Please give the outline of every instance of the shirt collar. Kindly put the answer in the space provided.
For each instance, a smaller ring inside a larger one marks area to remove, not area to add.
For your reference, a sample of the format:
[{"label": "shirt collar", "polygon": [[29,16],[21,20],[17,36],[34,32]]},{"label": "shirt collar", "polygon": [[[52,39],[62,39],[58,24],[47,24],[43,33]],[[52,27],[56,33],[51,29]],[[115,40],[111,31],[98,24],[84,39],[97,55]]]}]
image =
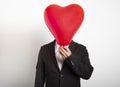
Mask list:
[{"label": "shirt collar", "polygon": [[[57,52],[60,46],[55,40],[55,54]],[[66,47],[69,47],[69,45],[66,45]]]}]

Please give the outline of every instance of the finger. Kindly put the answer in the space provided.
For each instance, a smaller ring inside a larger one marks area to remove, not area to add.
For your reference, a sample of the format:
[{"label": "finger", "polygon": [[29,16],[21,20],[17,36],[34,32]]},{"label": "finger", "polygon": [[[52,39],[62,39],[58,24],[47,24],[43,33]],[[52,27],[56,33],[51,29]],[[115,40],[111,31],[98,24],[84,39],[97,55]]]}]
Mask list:
[{"label": "finger", "polygon": [[67,57],[71,55],[71,52],[68,47],[65,47],[61,46],[60,49],[62,49],[65,53]]},{"label": "finger", "polygon": [[69,48],[64,46],[63,48],[68,52],[70,52],[70,49]]},{"label": "finger", "polygon": [[63,60],[67,57],[65,56],[60,52],[61,56],[62,56]]},{"label": "finger", "polygon": [[66,56],[65,52],[61,49],[59,50],[62,55],[65,56]]},{"label": "finger", "polygon": [[71,55],[71,52],[68,47],[63,47],[64,51],[65,51],[67,56],[69,56],[70,53]]},{"label": "finger", "polygon": [[65,56],[61,54],[61,56],[63,59],[64,61],[66,57]]},{"label": "finger", "polygon": [[61,49],[65,56],[67,57],[69,54],[63,47]]},{"label": "finger", "polygon": [[63,47],[62,48],[68,52],[67,46],[66,48],[65,46]]},{"label": "finger", "polygon": [[66,48],[65,50],[64,47],[59,48],[66,54],[67,54]]},{"label": "finger", "polygon": [[66,56],[63,55],[66,55],[62,52],[61,48],[64,46],[60,46],[59,49],[60,55],[61,53],[62,58]]},{"label": "finger", "polygon": [[65,55],[70,56],[71,54],[71,52],[69,48],[67,47],[62,48],[65,50],[66,50],[67,54]]},{"label": "finger", "polygon": [[66,53],[61,49],[59,49],[59,52],[65,57],[67,57]]}]

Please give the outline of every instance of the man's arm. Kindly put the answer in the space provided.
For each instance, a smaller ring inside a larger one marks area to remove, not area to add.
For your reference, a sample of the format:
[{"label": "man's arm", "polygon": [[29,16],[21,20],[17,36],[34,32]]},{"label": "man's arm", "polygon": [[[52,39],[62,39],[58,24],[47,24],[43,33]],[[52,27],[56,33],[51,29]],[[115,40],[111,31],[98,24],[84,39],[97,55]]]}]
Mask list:
[{"label": "man's arm", "polygon": [[36,74],[34,87],[44,87],[45,78],[44,71],[44,64],[42,59],[44,56],[44,51],[43,53],[44,48],[42,46],[39,52],[37,64],[36,69]]},{"label": "man's arm", "polygon": [[84,47],[83,53],[81,59],[80,60],[77,58],[75,58],[74,54],[70,53],[72,54],[70,55],[66,58],[65,59],[64,61],[72,71],[74,74],[84,79],[89,79],[93,71],[93,68],[91,64],[90,63],[89,57],[86,47]]}]

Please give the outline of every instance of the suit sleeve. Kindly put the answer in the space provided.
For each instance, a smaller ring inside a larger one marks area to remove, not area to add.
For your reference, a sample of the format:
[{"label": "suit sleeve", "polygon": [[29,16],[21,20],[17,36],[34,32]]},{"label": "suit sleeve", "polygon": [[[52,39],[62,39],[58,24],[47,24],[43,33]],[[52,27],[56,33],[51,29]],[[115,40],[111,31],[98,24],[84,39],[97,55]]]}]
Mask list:
[{"label": "suit sleeve", "polygon": [[44,55],[44,50],[42,46],[41,48],[38,55],[38,59],[36,67],[36,71],[35,82],[34,87],[44,87],[45,78],[44,71],[44,63],[42,59]]},{"label": "suit sleeve", "polygon": [[88,53],[86,47],[84,47],[82,56],[81,60],[77,58],[76,59],[74,54],[72,54],[67,58],[66,58],[64,62],[66,63],[68,67],[72,70],[73,73],[79,77],[80,77],[87,80],[88,79],[89,79],[93,71],[93,68],[90,62]]}]

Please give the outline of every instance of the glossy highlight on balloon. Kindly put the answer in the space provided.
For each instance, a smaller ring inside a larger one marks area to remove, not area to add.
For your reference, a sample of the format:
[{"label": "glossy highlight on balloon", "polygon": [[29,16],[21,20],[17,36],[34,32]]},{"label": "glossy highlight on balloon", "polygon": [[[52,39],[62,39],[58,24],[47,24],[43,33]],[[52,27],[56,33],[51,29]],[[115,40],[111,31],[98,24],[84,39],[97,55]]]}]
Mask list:
[{"label": "glossy highlight on balloon", "polygon": [[80,5],[76,4],[71,4],[65,7],[60,6],[55,4],[51,4],[53,5],[50,5],[46,8],[44,12],[44,16],[45,22],[48,28],[53,35],[59,45],[63,46],[68,45],[71,41],[73,37],[79,28],[83,21],[84,17],[84,11],[82,7]]}]

